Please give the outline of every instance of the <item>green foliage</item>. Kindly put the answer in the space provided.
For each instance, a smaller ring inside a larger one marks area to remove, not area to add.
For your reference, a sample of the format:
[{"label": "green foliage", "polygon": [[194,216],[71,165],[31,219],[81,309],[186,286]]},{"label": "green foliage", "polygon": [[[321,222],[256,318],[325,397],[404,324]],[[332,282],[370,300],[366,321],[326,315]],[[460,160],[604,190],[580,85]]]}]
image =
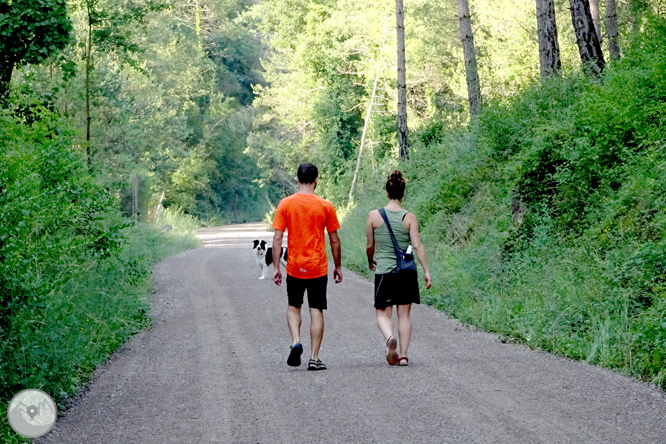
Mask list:
[{"label": "green foliage", "polygon": [[4,57],[17,63],[39,63],[54,53],[62,49],[68,43],[71,24],[66,13],[66,2],[59,0],[13,0],[3,2],[0,12],[0,26],[2,36],[0,49]]},{"label": "green foliage", "polygon": [[66,279],[64,271],[79,261],[95,258],[106,258],[118,249],[120,242],[119,231],[124,225],[121,219],[110,217],[113,200],[88,178],[79,155],[70,151],[71,130],[44,110],[38,121],[31,125],[23,124],[5,113],[1,116],[2,134],[1,198],[0,207],[3,223],[0,233],[0,247],[2,251],[2,308],[5,314],[23,304],[22,297],[38,298],[52,290],[54,285],[62,285],[54,276]]},{"label": "green foliage", "polygon": [[[119,195],[122,211],[129,217],[134,207],[135,184],[138,180],[138,212],[140,221],[148,221],[164,191],[164,206],[173,206],[194,215],[228,221],[259,220],[268,208],[266,184],[258,182],[261,171],[244,152],[252,114],[248,110],[254,98],[252,85],[262,83],[258,59],[261,52],[260,42],[248,28],[252,25],[239,17],[247,2],[136,2],[129,0],[84,0],[71,3],[77,44],[66,48],[66,58],[77,62],[76,77],[60,82],[51,73],[64,69],[54,63],[47,67],[22,70],[21,74],[33,75],[33,88],[55,93],[55,110],[76,117],[79,136],[84,136],[86,113],[85,101],[87,61],[92,63],[90,74],[91,113],[90,163],[94,173]],[[88,58],[88,30],[92,31],[92,56]]]},{"label": "green foliage", "polygon": [[62,50],[69,43],[72,26],[66,10],[67,2],[63,0],[4,0],[0,5],[0,96],[4,101],[14,65],[20,66],[27,64],[38,64]]},{"label": "green foliage", "polygon": [[[11,116],[7,110],[0,115],[0,224],[0,341],[3,345],[0,354],[0,405],[5,405],[14,394],[25,388],[39,388],[51,394],[59,403],[76,393],[99,364],[131,336],[149,323],[147,295],[151,287],[150,270],[153,264],[168,254],[197,245],[192,234],[196,222],[182,215],[167,213],[169,222],[177,228],[165,234],[153,227],[131,227],[120,214],[114,197],[90,176],[81,154],[73,150],[74,134],[71,123],[34,104],[34,121],[28,123]],[[4,417],[0,426],[0,437],[9,443],[16,440]]]},{"label": "green foliage", "polygon": [[[318,191],[338,205],[344,203],[351,184],[368,107],[370,103],[375,79],[377,87],[369,120],[361,166],[361,181],[372,176],[376,164],[388,161],[397,151],[395,32],[395,3],[387,0],[375,0],[361,4],[348,0],[338,2],[322,1],[296,4],[287,0],[260,3],[251,11],[265,42],[272,50],[266,54],[265,73],[267,85],[256,89],[258,116],[249,139],[249,154],[259,162],[285,168],[277,176],[291,175],[299,162],[314,161],[319,167],[322,178]],[[417,126],[430,117],[436,116],[459,122],[463,101],[460,94],[462,66],[457,60],[459,49],[457,23],[447,19],[455,14],[455,5],[418,1],[408,6],[407,46],[414,50],[407,51],[408,99],[410,125]],[[288,180],[280,184],[288,192]]]},{"label": "green foliage", "polygon": [[[431,123],[415,133],[412,159],[403,167],[408,181],[404,205],[418,216],[435,283],[431,292],[423,292],[426,300],[465,322],[500,333],[503,340],[521,342],[568,357],[617,369],[666,388],[666,323],[666,183],[665,82],[666,52],[661,42],[666,38],[666,21],[653,15],[626,49],[624,58],[609,67],[599,82],[578,75],[562,76],[525,89],[510,100],[500,99],[489,101],[477,125],[457,130]],[[366,190],[346,216],[341,230],[344,245],[355,245],[344,258],[362,271],[366,266],[359,240],[364,239],[363,222],[368,210],[383,204],[380,194],[385,178],[380,178],[371,193]]]},{"label": "green foliage", "polygon": [[[168,208],[161,212],[153,224],[153,226],[160,229],[170,236],[176,236],[187,240],[195,237],[196,231],[200,228],[201,224],[199,220],[196,217],[186,214],[181,210],[170,208]],[[164,228],[168,226],[171,228],[166,229]]]},{"label": "green foliage", "polygon": [[[296,166],[307,159],[320,167],[319,193],[339,205],[346,266],[367,274],[364,227],[367,212],[384,204],[385,175],[394,168],[403,168],[409,181],[404,205],[418,216],[436,285],[423,298],[463,320],[515,340],[573,358],[618,369],[666,387],[666,290],[666,79],[666,25],[659,12],[663,2],[633,2],[620,8],[622,59],[611,64],[598,82],[577,75],[578,57],[564,2],[558,2],[558,23],[563,75],[537,84],[538,60],[533,0],[476,1],[471,4],[485,109],[478,121],[467,124],[464,72],[454,3],[417,0],[406,5],[407,75],[411,161],[398,164],[396,137],[395,3],[391,0],[182,1],[80,0],[70,2],[69,18],[61,0],[15,1],[0,4],[0,60],[4,82],[18,62],[8,113],[0,114],[0,337],[0,407],[19,387],[38,387],[55,394],[59,402],[72,395],[101,361],[145,324],[150,265],[167,254],[194,245],[192,234],[202,219],[210,224],[266,219],[279,199],[294,192]],[[369,119],[355,201],[346,202],[375,80],[378,86]],[[91,96],[92,133],[85,139],[87,90]],[[153,226],[129,226],[126,219],[138,205],[139,219]],[[34,9],[33,19],[11,15],[23,9]],[[0,439],[15,441],[3,421]],[[71,29],[76,44],[66,46]],[[158,201],[167,209],[157,215]]]}]

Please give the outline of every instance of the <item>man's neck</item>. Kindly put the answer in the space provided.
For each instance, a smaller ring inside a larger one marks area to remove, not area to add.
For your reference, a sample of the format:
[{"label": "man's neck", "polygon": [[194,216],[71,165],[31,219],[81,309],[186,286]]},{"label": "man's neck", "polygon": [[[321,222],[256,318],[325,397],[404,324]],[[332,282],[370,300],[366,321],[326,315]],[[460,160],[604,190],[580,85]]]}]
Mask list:
[{"label": "man's neck", "polygon": [[314,183],[312,184],[299,184],[299,189],[298,193],[301,194],[315,194],[315,189],[316,185]]}]

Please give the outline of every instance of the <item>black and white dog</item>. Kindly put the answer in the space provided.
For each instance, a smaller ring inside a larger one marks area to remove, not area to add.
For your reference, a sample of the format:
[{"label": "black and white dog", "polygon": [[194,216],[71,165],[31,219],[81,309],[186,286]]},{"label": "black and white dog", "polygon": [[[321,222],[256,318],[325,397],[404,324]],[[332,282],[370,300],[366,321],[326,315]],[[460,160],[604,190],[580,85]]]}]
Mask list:
[{"label": "black and white dog", "polygon": [[[266,278],[267,271],[273,263],[273,256],[272,252],[273,248],[271,247],[266,248],[267,241],[262,240],[253,240],[254,245],[253,250],[257,264],[262,271],[262,275],[258,278],[262,280]],[[286,267],[287,259],[287,248],[282,246],[280,258],[280,263]]]}]

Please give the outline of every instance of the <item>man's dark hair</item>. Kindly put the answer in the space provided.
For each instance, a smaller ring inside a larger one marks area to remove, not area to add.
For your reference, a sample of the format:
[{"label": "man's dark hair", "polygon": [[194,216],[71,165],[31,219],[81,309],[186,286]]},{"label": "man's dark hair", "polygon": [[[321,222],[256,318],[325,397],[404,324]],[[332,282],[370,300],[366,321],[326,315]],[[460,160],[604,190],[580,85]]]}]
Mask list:
[{"label": "man's dark hair", "polygon": [[312,184],[318,177],[318,169],[314,164],[310,163],[304,163],[299,166],[297,173],[299,183],[304,184]]}]

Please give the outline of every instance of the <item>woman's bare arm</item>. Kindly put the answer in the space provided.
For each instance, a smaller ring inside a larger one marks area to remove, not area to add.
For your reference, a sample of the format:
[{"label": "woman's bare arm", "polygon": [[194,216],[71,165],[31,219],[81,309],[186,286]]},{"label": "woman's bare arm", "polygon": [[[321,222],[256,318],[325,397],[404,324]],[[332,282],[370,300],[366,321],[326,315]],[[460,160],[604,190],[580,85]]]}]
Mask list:
[{"label": "woman's bare arm", "polygon": [[374,260],[374,252],[375,248],[374,233],[374,229],[372,221],[372,210],[368,215],[366,226],[366,235],[367,239],[366,250],[368,261],[368,265],[371,271],[376,271],[376,263]]},{"label": "woman's bare arm", "polygon": [[405,223],[409,230],[411,243],[415,253],[424,270],[426,288],[430,288],[432,284],[432,280],[426,257],[425,249],[422,243],[418,229],[418,222],[416,216],[409,212],[405,217]]}]

